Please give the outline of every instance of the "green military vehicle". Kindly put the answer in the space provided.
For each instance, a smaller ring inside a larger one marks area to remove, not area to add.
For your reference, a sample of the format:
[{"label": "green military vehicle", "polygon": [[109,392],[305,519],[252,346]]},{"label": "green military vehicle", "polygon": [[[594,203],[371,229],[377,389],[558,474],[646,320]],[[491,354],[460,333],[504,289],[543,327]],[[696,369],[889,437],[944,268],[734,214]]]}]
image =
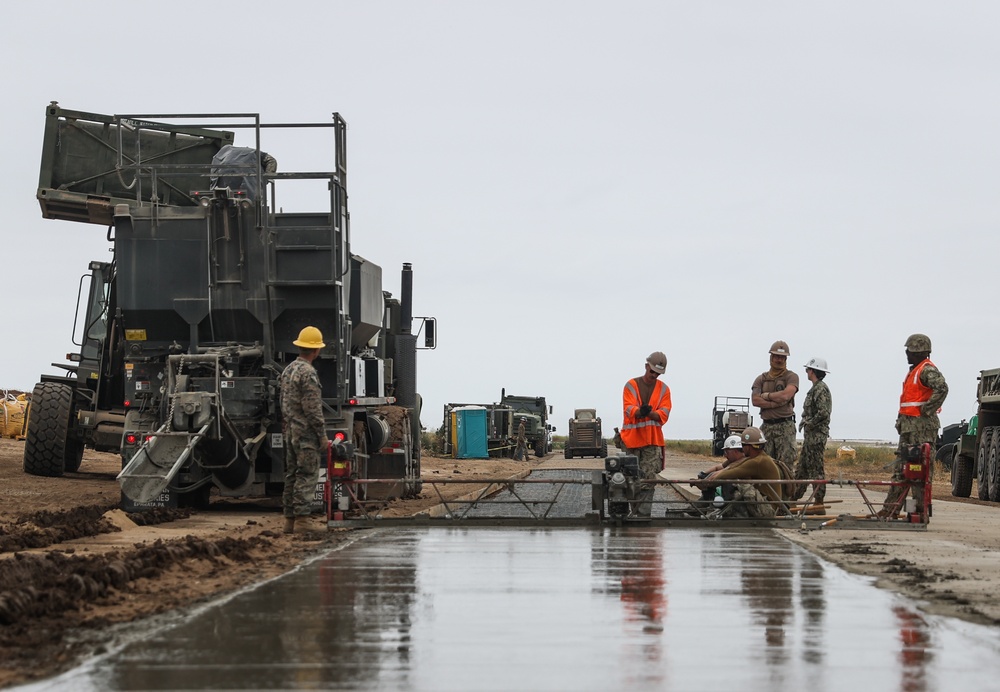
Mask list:
[{"label": "green military vehicle", "polygon": [[958,497],[970,497],[972,488],[972,480],[976,478],[979,500],[1000,502],[1000,368],[981,370],[977,392],[977,414],[967,423],[958,424],[958,433],[953,444],[942,445],[936,457],[946,464],[950,458],[951,465],[952,495]]},{"label": "green military vehicle", "polygon": [[512,412],[510,438],[512,443],[516,441],[518,423],[523,419],[525,423],[525,430],[528,443],[537,457],[542,457],[551,451],[551,433],[556,428],[548,423],[549,416],[552,412],[552,407],[546,404],[545,397],[533,397],[509,395],[502,389],[500,406],[509,408]]},{"label": "green military vehicle", "polygon": [[608,442],[603,438],[601,418],[597,416],[596,409],[575,409],[573,418],[569,419],[568,435],[564,451],[564,458],[569,459],[575,457],[594,456],[607,459],[608,453]]}]

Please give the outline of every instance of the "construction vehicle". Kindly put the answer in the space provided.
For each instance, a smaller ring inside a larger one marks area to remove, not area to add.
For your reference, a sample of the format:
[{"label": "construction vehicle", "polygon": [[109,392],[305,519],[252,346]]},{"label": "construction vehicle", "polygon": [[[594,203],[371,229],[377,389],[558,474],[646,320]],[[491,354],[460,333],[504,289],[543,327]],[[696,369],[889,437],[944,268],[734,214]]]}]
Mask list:
[{"label": "construction vehicle", "polygon": [[550,433],[556,429],[548,421],[552,411],[552,407],[546,404],[545,397],[535,397],[508,395],[502,388],[500,406],[512,410],[512,430],[516,432],[519,421],[524,420],[527,441],[537,457],[541,457],[552,451]]},{"label": "construction vehicle", "polygon": [[[420,490],[420,397],[416,390],[416,352],[421,331],[426,349],[436,347],[436,320],[412,316],[412,267],[403,264],[399,299],[383,291],[381,267],[352,252],[347,196],[346,123],[337,112],[325,123],[264,124],[257,114],[189,115],[106,115],[66,110],[54,102],[47,109],[38,196],[43,217],[106,225],[112,260],[90,262],[89,283],[82,280],[73,333],[80,351],[68,355],[63,375],[43,375],[33,392],[23,462],[26,473],[53,477],[79,468],[84,447],[121,454],[123,503],[133,509],[178,504],[204,507],[213,488],[225,496],[279,495],[284,483],[284,455],[278,377],[299,352],[292,343],[306,324],[319,328],[327,344],[313,364],[321,381],[326,432],[355,479],[385,479],[385,483],[361,486],[366,497],[414,496]],[[297,172],[274,170],[274,160],[260,148],[263,134],[306,137],[328,170]],[[295,200],[314,192],[312,212],[286,212],[275,203],[279,189]],[[235,129],[249,134],[253,146],[235,147]]]},{"label": "construction vehicle", "polygon": [[979,500],[1000,502],[1000,368],[981,370],[977,390],[977,411],[970,421],[959,423],[955,442],[939,450],[938,458],[949,455],[951,468],[952,496],[967,497],[971,495],[973,479],[976,479]]},{"label": "construction vehicle", "polygon": [[601,418],[597,416],[596,409],[575,409],[573,418],[568,420],[568,436],[565,444],[564,456],[567,460],[576,457],[593,456],[603,458],[608,458],[608,442],[603,438]]},{"label": "construction vehicle", "polygon": [[723,456],[723,443],[728,436],[741,434],[744,429],[753,425],[753,419],[750,413],[750,397],[741,397],[717,396],[714,401],[711,430],[713,434],[712,441],[712,448],[713,456]]}]

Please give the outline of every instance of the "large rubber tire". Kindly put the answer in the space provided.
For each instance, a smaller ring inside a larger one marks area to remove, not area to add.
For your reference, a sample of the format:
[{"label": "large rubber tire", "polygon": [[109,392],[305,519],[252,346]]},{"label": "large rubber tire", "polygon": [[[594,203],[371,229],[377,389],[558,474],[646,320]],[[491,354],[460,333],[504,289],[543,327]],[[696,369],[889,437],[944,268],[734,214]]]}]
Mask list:
[{"label": "large rubber tire", "polygon": [[545,456],[546,452],[546,441],[543,439],[536,442],[532,447],[536,457],[540,459]]},{"label": "large rubber tire", "polygon": [[83,455],[85,447],[84,443],[80,440],[68,440],[66,447],[66,455],[64,461],[64,471],[67,473],[74,473],[78,471],[82,462]]},{"label": "large rubber tire", "polygon": [[990,501],[996,502],[1000,502],[1000,433],[995,430],[990,448],[988,476],[989,494]]},{"label": "large rubber tire", "polygon": [[951,468],[952,495],[956,497],[968,498],[971,494],[974,472],[974,460],[966,456],[960,455],[954,455]]},{"label": "large rubber tire", "polygon": [[567,459],[572,459],[573,457],[573,452],[568,448],[564,448],[564,458]]},{"label": "large rubber tire", "polygon": [[601,458],[607,458],[608,456],[608,444],[606,440],[605,439],[602,443],[601,448]]},{"label": "large rubber tire", "polygon": [[977,452],[977,459],[976,463],[977,473],[977,482],[978,496],[980,500],[989,501],[989,482],[988,475],[989,455],[993,434],[994,427],[987,427],[983,432]]},{"label": "large rubber tire", "polygon": [[[62,476],[67,466],[67,458],[76,459],[76,448],[70,436],[73,395],[72,387],[56,383],[40,383],[35,386],[32,394],[23,460],[23,468],[26,473],[39,476],[54,477]],[[79,450],[82,459],[82,445]]]}]

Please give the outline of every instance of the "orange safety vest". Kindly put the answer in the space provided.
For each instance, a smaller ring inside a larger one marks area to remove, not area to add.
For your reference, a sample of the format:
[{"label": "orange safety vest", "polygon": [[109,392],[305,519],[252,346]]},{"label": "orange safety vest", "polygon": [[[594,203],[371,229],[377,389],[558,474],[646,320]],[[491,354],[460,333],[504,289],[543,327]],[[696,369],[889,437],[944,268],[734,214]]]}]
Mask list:
[{"label": "orange safety vest", "polygon": [[933,389],[922,383],[919,376],[926,365],[934,365],[929,359],[925,359],[913,368],[904,380],[900,403],[899,414],[918,418],[921,414],[921,407],[929,401],[933,393]]},{"label": "orange safety vest", "polygon": [[654,386],[649,403],[653,410],[648,418],[637,419],[638,408],[644,403],[640,399],[637,379],[633,379],[626,383],[623,394],[623,408],[624,422],[620,432],[622,440],[628,448],[638,448],[648,446],[664,446],[662,426],[668,420],[671,408],[671,399],[669,387],[658,380]]}]

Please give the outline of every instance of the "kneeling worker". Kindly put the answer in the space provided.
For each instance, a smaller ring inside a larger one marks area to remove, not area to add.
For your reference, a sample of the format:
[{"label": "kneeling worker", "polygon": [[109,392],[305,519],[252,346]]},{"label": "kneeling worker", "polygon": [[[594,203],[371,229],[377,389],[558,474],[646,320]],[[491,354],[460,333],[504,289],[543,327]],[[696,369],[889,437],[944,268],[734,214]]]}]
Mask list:
[{"label": "kneeling worker", "polygon": [[766,440],[762,432],[757,427],[747,427],[740,436],[742,451],[746,458],[714,473],[709,477],[691,484],[702,488],[709,487],[715,488],[722,481],[732,481],[732,497],[724,496],[735,501],[728,507],[727,516],[745,518],[773,518],[779,509],[780,495],[777,486],[767,483],[761,484],[739,483],[740,480],[771,481],[780,480],[780,471],[774,461],[762,450]]},{"label": "kneeling worker", "polygon": [[[743,449],[740,436],[734,434],[726,438],[722,445],[724,461],[698,474],[698,479],[711,480],[717,472],[741,463],[746,459]],[[699,500],[694,502],[692,508],[687,513],[696,516],[702,514],[703,510],[711,509],[714,497],[715,486],[704,486]]]}]

